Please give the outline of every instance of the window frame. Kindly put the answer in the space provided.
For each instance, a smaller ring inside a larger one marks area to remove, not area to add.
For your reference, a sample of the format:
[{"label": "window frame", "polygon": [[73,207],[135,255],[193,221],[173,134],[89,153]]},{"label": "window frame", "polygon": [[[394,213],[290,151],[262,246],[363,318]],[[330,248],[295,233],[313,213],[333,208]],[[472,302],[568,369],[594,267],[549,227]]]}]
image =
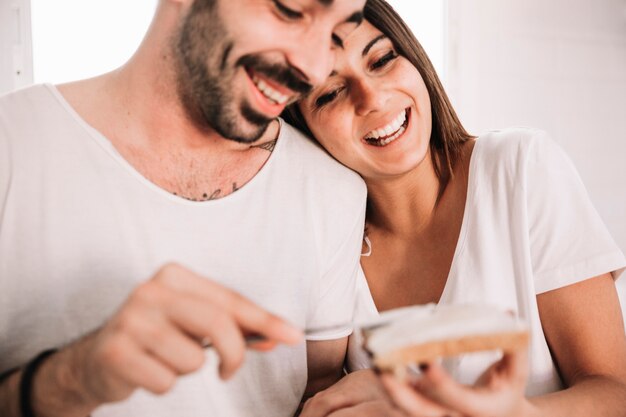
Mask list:
[{"label": "window frame", "polygon": [[0,94],[33,84],[34,78],[31,21],[31,7],[30,0],[10,0],[8,1],[0,1],[0,54],[3,58],[0,64]]}]

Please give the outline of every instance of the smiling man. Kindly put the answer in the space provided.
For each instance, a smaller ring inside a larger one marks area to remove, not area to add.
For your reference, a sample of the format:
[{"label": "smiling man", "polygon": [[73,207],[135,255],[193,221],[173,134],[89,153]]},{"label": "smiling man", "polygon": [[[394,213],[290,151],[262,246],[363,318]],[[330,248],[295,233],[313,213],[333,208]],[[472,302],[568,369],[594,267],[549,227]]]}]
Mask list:
[{"label": "smiling man", "polygon": [[[57,86],[38,85],[0,97],[0,382],[0,413],[3,417],[224,416],[292,416],[303,397],[331,384],[340,376],[350,325],[308,335],[304,343],[302,330],[350,322],[363,228],[365,189],[360,179],[277,118],[285,106],[325,79],[333,65],[333,52],[361,21],[362,0],[160,0],[150,31],[133,57],[121,68],[98,77]],[[261,335],[265,341],[246,347],[245,335]]]}]

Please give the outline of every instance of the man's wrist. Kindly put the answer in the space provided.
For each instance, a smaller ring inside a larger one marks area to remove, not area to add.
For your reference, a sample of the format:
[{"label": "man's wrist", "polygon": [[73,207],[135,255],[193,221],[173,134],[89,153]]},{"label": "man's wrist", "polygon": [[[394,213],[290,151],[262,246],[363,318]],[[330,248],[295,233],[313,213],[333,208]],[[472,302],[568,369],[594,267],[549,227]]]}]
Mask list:
[{"label": "man's wrist", "polygon": [[31,404],[36,417],[87,417],[99,404],[86,393],[84,385],[78,376],[80,365],[72,361],[75,355],[73,351],[74,346],[59,351],[43,363],[34,378],[31,387]]},{"label": "man's wrist", "polygon": [[56,352],[56,349],[50,349],[40,353],[28,363],[26,365],[21,371],[21,376],[19,386],[19,406],[22,417],[36,417],[33,404],[33,384],[37,373],[42,364],[52,355]]}]

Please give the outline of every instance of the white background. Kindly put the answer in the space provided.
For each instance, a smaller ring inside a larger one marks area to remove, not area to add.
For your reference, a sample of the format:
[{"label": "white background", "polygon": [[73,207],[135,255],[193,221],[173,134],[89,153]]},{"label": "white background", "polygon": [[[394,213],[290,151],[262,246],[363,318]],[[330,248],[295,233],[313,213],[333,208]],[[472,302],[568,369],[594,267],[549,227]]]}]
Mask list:
[{"label": "white background", "polygon": [[58,83],[90,77],[116,68],[124,63],[136,49],[147,29],[157,4],[156,0],[31,0],[34,61],[34,81]]}]

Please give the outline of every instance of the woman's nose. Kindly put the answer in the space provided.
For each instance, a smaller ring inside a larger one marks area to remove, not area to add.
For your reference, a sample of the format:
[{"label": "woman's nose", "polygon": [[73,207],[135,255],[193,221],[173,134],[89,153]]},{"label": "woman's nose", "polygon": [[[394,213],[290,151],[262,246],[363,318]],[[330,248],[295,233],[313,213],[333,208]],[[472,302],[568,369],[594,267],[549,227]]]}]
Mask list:
[{"label": "woman's nose", "polygon": [[357,115],[364,116],[372,112],[384,110],[389,98],[388,90],[382,85],[371,80],[357,80],[352,88],[353,94],[353,98]]}]

